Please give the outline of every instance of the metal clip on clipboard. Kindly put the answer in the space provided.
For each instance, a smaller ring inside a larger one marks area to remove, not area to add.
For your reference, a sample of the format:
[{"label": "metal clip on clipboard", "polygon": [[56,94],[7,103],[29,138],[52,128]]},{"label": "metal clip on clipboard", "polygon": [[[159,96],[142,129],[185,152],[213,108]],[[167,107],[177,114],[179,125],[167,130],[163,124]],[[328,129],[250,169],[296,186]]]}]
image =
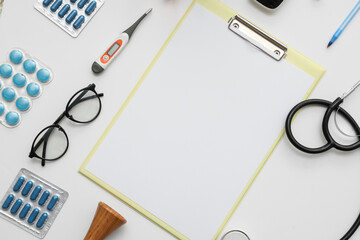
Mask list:
[{"label": "metal clip on clipboard", "polygon": [[237,15],[229,20],[229,24],[228,28],[233,32],[241,37],[250,43],[270,56],[276,60],[279,61],[286,56],[287,51],[287,47],[283,44],[259,28],[244,18],[238,15]]}]

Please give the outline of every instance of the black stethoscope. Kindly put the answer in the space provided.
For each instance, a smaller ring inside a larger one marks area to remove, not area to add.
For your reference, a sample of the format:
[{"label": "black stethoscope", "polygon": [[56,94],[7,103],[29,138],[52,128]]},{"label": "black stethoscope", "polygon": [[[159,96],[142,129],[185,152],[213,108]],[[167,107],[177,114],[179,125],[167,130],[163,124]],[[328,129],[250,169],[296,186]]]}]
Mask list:
[{"label": "black stethoscope", "polygon": [[[295,106],[293,108],[289,113],[286,120],[285,129],[288,138],[293,145],[298,149],[304,152],[312,154],[316,154],[321,153],[327,151],[332,148],[342,151],[351,151],[356,149],[360,147],[360,127],[351,115],[347,111],[340,107],[346,97],[350,95],[360,84],[360,80],[350,89],[340,97],[339,97],[332,102],[326,100],[320,99],[311,99],[301,102]],[[322,131],[327,143],[321,147],[313,148],[305,146],[297,141],[294,136],[292,132],[291,126],[293,118],[299,110],[305,107],[310,105],[314,105],[323,107],[327,108],[322,121]],[[332,136],[329,129],[329,122],[330,118],[333,113],[335,114],[335,124],[339,131],[343,134],[347,136],[354,136],[358,137],[358,141],[352,144],[346,145],[341,144],[336,141]],[[356,135],[351,135],[347,134],[342,131],[337,123],[336,118],[337,114],[339,114],[350,124],[354,131],[355,131]],[[359,215],[354,223],[348,231],[340,240],[348,240],[356,231],[360,224],[360,213]]]}]

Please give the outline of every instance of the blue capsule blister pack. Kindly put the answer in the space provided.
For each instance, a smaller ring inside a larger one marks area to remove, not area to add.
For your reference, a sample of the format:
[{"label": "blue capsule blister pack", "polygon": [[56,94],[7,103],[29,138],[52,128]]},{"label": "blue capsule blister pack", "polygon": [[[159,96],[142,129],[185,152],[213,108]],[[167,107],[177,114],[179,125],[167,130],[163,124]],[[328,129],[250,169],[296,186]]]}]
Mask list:
[{"label": "blue capsule blister pack", "polygon": [[0,203],[0,216],[12,223],[29,232],[35,236],[40,238],[44,238],[67,199],[68,197],[68,193],[62,189],[38,176],[28,170],[23,168],[19,172]]},{"label": "blue capsule blister pack", "polygon": [[65,31],[73,37],[77,37],[100,8],[104,2],[103,0],[36,0],[34,7],[40,12],[47,17]]},{"label": "blue capsule blister pack", "polygon": [[11,50],[8,54],[7,61],[3,63],[0,63],[0,123],[7,127],[15,127],[19,125],[21,121],[21,115],[29,111],[31,108],[33,101],[41,96],[43,86],[52,81],[53,77],[53,74],[50,68],[35,58],[26,53],[24,50],[17,48]]}]

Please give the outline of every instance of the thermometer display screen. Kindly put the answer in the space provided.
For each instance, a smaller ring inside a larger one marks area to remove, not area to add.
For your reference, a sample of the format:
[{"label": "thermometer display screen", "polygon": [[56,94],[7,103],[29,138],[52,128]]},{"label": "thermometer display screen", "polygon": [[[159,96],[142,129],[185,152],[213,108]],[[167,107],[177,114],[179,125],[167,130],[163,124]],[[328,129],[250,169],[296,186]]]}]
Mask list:
[{"label": "thermometer display screen", "polygon": [[120,46],[119,44],[115,42],[112,47],[111,47],[107,53],[109,56],[112,56]]}]

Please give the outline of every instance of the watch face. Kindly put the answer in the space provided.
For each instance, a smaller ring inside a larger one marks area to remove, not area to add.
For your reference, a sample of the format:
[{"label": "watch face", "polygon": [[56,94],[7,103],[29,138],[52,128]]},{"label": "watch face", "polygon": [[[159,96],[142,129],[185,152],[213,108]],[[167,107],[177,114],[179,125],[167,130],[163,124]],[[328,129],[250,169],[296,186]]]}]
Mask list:
[{"label": "watch face", "polygon": [[255,0],[260,3],[266,7],[272,9],[274,9],[278,7],[283,1],[284,0]]},{"label": "watch face", "polygon": [[250,238],[243,232],[239,230],[234,230],[227,232],[223,237],[221,240],[250,240]]}]

